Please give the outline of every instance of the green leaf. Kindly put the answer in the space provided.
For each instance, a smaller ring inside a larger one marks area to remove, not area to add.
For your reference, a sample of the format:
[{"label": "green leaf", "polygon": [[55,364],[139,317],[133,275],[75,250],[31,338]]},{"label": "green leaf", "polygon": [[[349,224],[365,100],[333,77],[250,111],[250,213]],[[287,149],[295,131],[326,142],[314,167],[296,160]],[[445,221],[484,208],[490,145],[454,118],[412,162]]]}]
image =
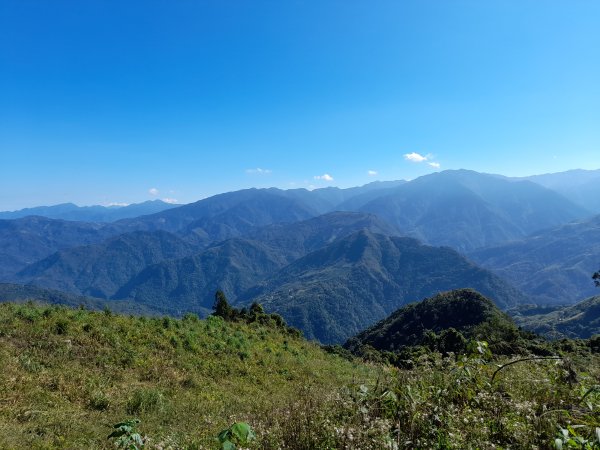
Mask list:
[{"label": "green leaf", "polygon": [[563,444],[562,440],[563,439],[557,438],[555,440],[555,448],[558,450],[562,450],[563,448]]},{"label": "green leaf", "polygon": [[127,432],[126,430],[120,429],[121,430],[116,430],[110,434],[107,438],[107,439],[116,438],[120,437],[126,434]]},{"label": "green leaf", "polygon": [[224,442],[229,440],[231,436],[230,428],[228,428],[226,429],[221,431],[218,436],[217,439],[218,439],[220,443],[224,443]]},{"label": "green leaf", "polygon": [[131,439],[137,444],[141,446],[142,444],[143,446],[143,441],[141,435],[137,433],[131,435]]},{"label": "green leaf", "polygon": [[245,444],[252,440],[256,437],[254,432],[250,426],[246,423],[242,422],[234,423],[230,428],[231,435],[237,439],[240,444]]}]

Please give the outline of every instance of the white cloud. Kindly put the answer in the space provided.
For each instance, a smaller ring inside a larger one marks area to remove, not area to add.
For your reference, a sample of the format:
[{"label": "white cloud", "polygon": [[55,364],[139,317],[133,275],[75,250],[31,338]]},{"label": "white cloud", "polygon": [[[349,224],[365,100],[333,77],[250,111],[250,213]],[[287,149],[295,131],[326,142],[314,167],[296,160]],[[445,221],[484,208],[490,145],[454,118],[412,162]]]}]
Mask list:
[{"label": "white cloud", "polygon": [[172,204],[176,204],[178,202],[177,199],[171,198],[163,198],[162,201],[166,203]]},{"label": "white cloud", "polygon": [[379,173],[377,171],[373,170],[368,170],[367,173],[369,176],[375,176]]},{"label": "white cloud", "polygon": [[421,163],[425,162],[431,167],[435,169],[439,169],[441,167],[440,163],[434,161],[432,160],[436,158],[432,154],[422,155],[413,151],[412,153],[408,153],[403,155],[405,160],[415,163]]},{"label": "white cloud", "polygon": [[110,203],[105,203],[104,206],[108,207],[115,206],[122,207],[129,206],[129,203],[119,202],[108,202]]},{"label": "white cloud", "polygon": [[150,188],[148,191],[149,194],[153,196],[157,196],[159,194],[159,190],[156,188]]},{"label": "white cloud", "polygon": [[259,167],[255,168],[249,169],[246,169],[246,173],[249,174],[259,174],[264,175],[273,173],[272,172],[272,170],[268,169],[264,169]]},{"label": "white cloud", "polygon": [[334,180],[334,178],[329,174],[325,173],[325,174],[318,176],[316,176],[312,177],[316,180],[320,180],[327,181],[329,182]]},{"label": "white cloud", "polygon": [[409,161],[417,163],[421,163],[422,162],[427,161],[427,157],[415,152],[411,152],[413,153],[404,154],[404,158]]}]

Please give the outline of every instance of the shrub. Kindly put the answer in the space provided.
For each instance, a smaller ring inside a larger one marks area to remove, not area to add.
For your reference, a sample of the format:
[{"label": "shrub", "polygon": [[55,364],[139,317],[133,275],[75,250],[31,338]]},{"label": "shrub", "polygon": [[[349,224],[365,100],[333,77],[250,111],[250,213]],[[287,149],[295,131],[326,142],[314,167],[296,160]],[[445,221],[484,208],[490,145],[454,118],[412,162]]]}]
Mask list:
[{"label": "shrub", "polygon": [[136,415],[142,413],[155,412],[163,410],[165,403],[164,396],[159,390],[151,388],[142,388],[135,391],[127,403],[126,410],[128,414]]}]

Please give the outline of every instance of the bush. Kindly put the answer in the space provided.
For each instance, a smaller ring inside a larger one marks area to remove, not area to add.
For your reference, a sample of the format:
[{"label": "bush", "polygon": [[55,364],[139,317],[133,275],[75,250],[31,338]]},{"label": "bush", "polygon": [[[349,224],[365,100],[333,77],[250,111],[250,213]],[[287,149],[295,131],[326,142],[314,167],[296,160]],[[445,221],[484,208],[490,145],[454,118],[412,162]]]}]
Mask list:
[{"label": "bush", "polygon": [[158,412],[164,409],[165,401],[163,394],[159,390],[150,388],[143,388],[135,391],[127,403],[126,410],[128,414],[134,415],[151,412]]}]

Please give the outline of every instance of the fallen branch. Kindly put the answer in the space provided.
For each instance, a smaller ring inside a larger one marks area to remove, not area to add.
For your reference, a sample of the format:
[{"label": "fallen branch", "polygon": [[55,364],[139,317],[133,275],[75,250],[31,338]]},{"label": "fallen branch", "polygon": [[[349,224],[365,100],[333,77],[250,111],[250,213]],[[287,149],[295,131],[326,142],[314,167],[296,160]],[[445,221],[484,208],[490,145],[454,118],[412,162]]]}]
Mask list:
[{"label": "fallen branch", "polygon": [[495,378],[498,372],[506,367],[520,362],[531,361],[554,360],[562,360],[562,357],[556,356],[551,356],[547,357],[531,357],[515,360],[499,366],[497,370],[493,373],[491,380],[491,384],[493,384]]}]

